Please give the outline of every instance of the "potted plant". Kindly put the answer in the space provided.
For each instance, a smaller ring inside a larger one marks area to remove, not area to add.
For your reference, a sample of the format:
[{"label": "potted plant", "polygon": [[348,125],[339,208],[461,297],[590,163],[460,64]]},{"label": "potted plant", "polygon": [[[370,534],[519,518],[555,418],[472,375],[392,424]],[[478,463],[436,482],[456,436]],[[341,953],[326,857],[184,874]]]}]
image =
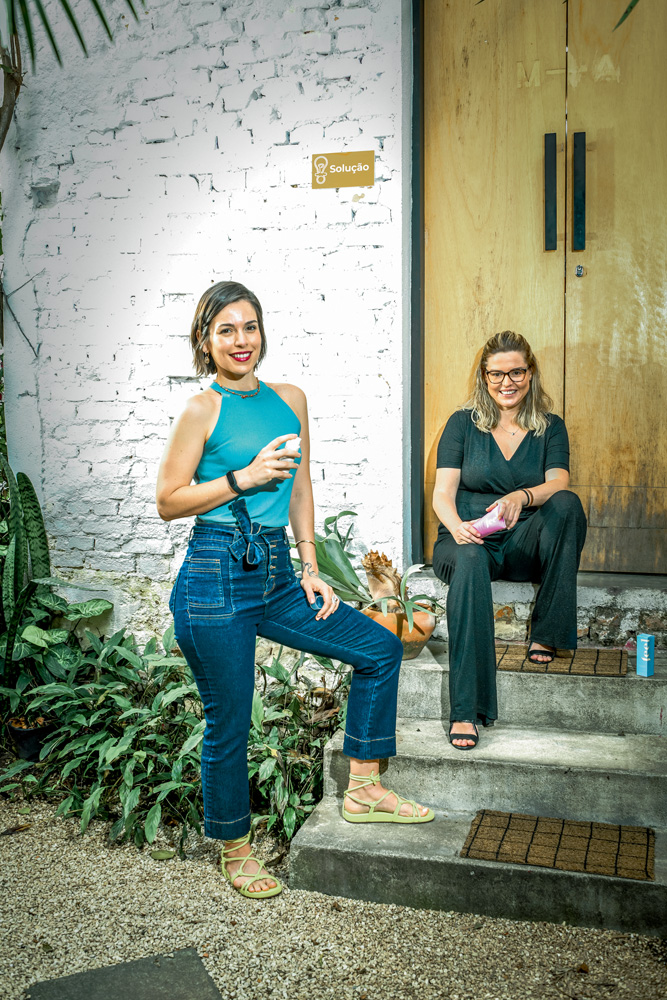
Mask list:
[{"label": "potted plant", "polygon": [[[435,611],[439,604],[425,593],[410,597],[407,590],[408,577],[420,567],[414,564],[401,576],[384,554],[372,551],[361,558],[367,580],[363,583],[351,561],[347,548],[351,532],[352,522],[343,535],[339,525],[340,518],[357,515],[351,511],[343,511],[324,520],[324,535],[315,534],[316,553],[320,577],[331,586],[342,601],[356,602],[361,611],[392,631],[400,638],[404,648],[404,659],[411,659],[417,656],[430,637],[435,626]],[[294,556],[295,567],[300,569],[300,560]]]},{"label": "potted plant", "polygon": [[7,721],[7,729],[15,748],[18,757],[25,760],[34,761],[39,760],[41,750],[45,743],[47,736],[54,730],[54,723],[43,716],[39,715],[32,722],[24,715],[10,717]]},{"label": "potted plant", "polygon": [[373,602],[361,611],[395,633],[403,644],[405,660],[415,658],[421,651],[433,632],[436,622],[435,612],[438,602],[423,593],[412,597],[408,595],[407,582],[410,575],[422,567],[417,564],[412,566],[401,576],[393,566],[392,561],[383,554],[372,550],[361,559],[367,578]]}]

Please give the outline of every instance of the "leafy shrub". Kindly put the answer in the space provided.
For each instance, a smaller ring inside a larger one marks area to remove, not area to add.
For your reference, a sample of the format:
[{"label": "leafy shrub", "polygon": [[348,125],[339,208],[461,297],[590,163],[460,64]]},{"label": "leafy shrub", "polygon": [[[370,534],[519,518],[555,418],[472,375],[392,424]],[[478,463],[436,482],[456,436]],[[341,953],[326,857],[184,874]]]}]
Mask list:
[{"label": "leafy shrub", "polygon": [[[318,685],[298,676],[298,669],[306,660],[303,653],[292,672],[283,664],[280,652],[270,665],[258,668],[264,680],[264,692],[254,691],[252,724],[249,741],[249,772],[251,784],[251,806],[255,814],[253,823],[266,819],[268,831],[274,827],[279,836],[289,840],[314,808],[322,793],[324,745],[345,718],[350,675],[346,665],[336,670],[331,660],[324,657],[310,657],[324,668],[323,684]],[[326,683],[326,673],[334,678],[333,687],[329,688]],[[269,676],[276,682],[267,687]],[[267,735],[266,725],[272,725]]]},{"label": "leafy shrub", "polygon": [[[181,850],[191,828],[201,831],[202,813],[200,754],[205,724],[200,699],[187,663],[175,648],[172,627],[163,636],[163,651],[153,638],[140,654],[132,638],[121,631],[105,641],[88,632],[89,651],[67,647],[67,662],[58,663],[64,676],[32,689],[28,710],[58,721],[42,750],[38,764],[17,760],[0,779],[0,791],[7,792],[22,785],[24,794],[60,799],[57,815],[79,816],[82,833],[95,815],[114,819],[110,834],[112,841],[132,839],[138,847],[154,841],[160,820],[179,829]],[[277,656],[269,666],[260,668],[265,691],[255,691],[249,747],[249,768],[254,825],[262,822],[282,839],[290,839],[314,807],[321,791],[323,746],[338,724],[348,679],[340,674],[334,690],[298,678],[299,662],[291,672]],[[321,658],[320,663],[331,670],[331,662]]]}]

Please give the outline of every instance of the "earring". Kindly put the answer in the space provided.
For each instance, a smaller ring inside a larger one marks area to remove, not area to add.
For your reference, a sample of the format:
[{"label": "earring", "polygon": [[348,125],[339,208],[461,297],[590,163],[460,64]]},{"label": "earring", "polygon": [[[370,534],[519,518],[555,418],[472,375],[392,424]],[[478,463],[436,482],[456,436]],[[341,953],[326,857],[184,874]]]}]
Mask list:
[{"label": "earring", "polygon": [[208,352],[204,352],[204,361],[206,365],[208,365],[210,360],[210,356]]}]

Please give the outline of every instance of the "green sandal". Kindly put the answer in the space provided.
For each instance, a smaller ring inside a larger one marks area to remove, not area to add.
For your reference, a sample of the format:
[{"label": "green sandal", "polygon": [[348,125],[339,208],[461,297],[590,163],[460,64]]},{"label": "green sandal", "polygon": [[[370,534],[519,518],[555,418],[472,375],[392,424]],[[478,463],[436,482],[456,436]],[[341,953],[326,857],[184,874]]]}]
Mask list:
[{"label": "green sandal", "polygon": [[[368,807],[368,813],[351,813],[345,807],[345,799],[343,800],[342,815],[347,822],[354,823],[386,822],[391,823],[412,824],[429,822],[435,818],[435,814],[430,808],[424,816],[420,815],[417,804],[414,800],[408,800],[389,790],[375,802],[368,802],[353,795],[354,790],[346,790],[344,795],[349,797],[358,804]],[[350,777],[359,782],[357,789],[376,784],[380,781],[380,775],[358,776],[350,773]],[[393,812],[376,809],[388,795],[395,794],[398,801]],[[411,815],[399,815],[400,808],[407,803],[412,807]]]},{"label": "green sandal", "polygon": [[[230,861],[239,860],[236,856],[230,857],[229,852],[234,851],[250,842],[251,836],[250,832],[242,837],[230,842],[230,846],[223,846],[221,858],[221,870],[223,875],[230,883],[234,889],[246,898],[266,898],[274,896],[280,893],[283,887],[279,880],[269,874],[263,864],[251,854],[243,859],[237,871],[232,875],[227,871],[226,866]],[[264,878],[269,878],[278,883],[273,888],[252,892],[247,887],[255,881]],[[260,866],[260,871],[252,875],[244,872],[245,864],[252,859]],[[247,880],[241,887],[234,886],[234,880],[240,876],[244,876]],[[262,874],[263,870],[267,874]]]}]

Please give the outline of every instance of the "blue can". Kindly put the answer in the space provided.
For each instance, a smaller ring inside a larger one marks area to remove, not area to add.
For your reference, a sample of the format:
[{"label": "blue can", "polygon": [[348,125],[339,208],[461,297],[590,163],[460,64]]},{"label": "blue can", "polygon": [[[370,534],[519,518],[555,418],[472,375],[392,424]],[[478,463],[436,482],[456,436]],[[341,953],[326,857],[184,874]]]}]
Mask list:
[{"label": "blue can", "polygon": [[638,676],[648,677],[654,675],[654,651],[655,639],[654,635],[646,634],[637,634],[637,648],[636,671]]}]

